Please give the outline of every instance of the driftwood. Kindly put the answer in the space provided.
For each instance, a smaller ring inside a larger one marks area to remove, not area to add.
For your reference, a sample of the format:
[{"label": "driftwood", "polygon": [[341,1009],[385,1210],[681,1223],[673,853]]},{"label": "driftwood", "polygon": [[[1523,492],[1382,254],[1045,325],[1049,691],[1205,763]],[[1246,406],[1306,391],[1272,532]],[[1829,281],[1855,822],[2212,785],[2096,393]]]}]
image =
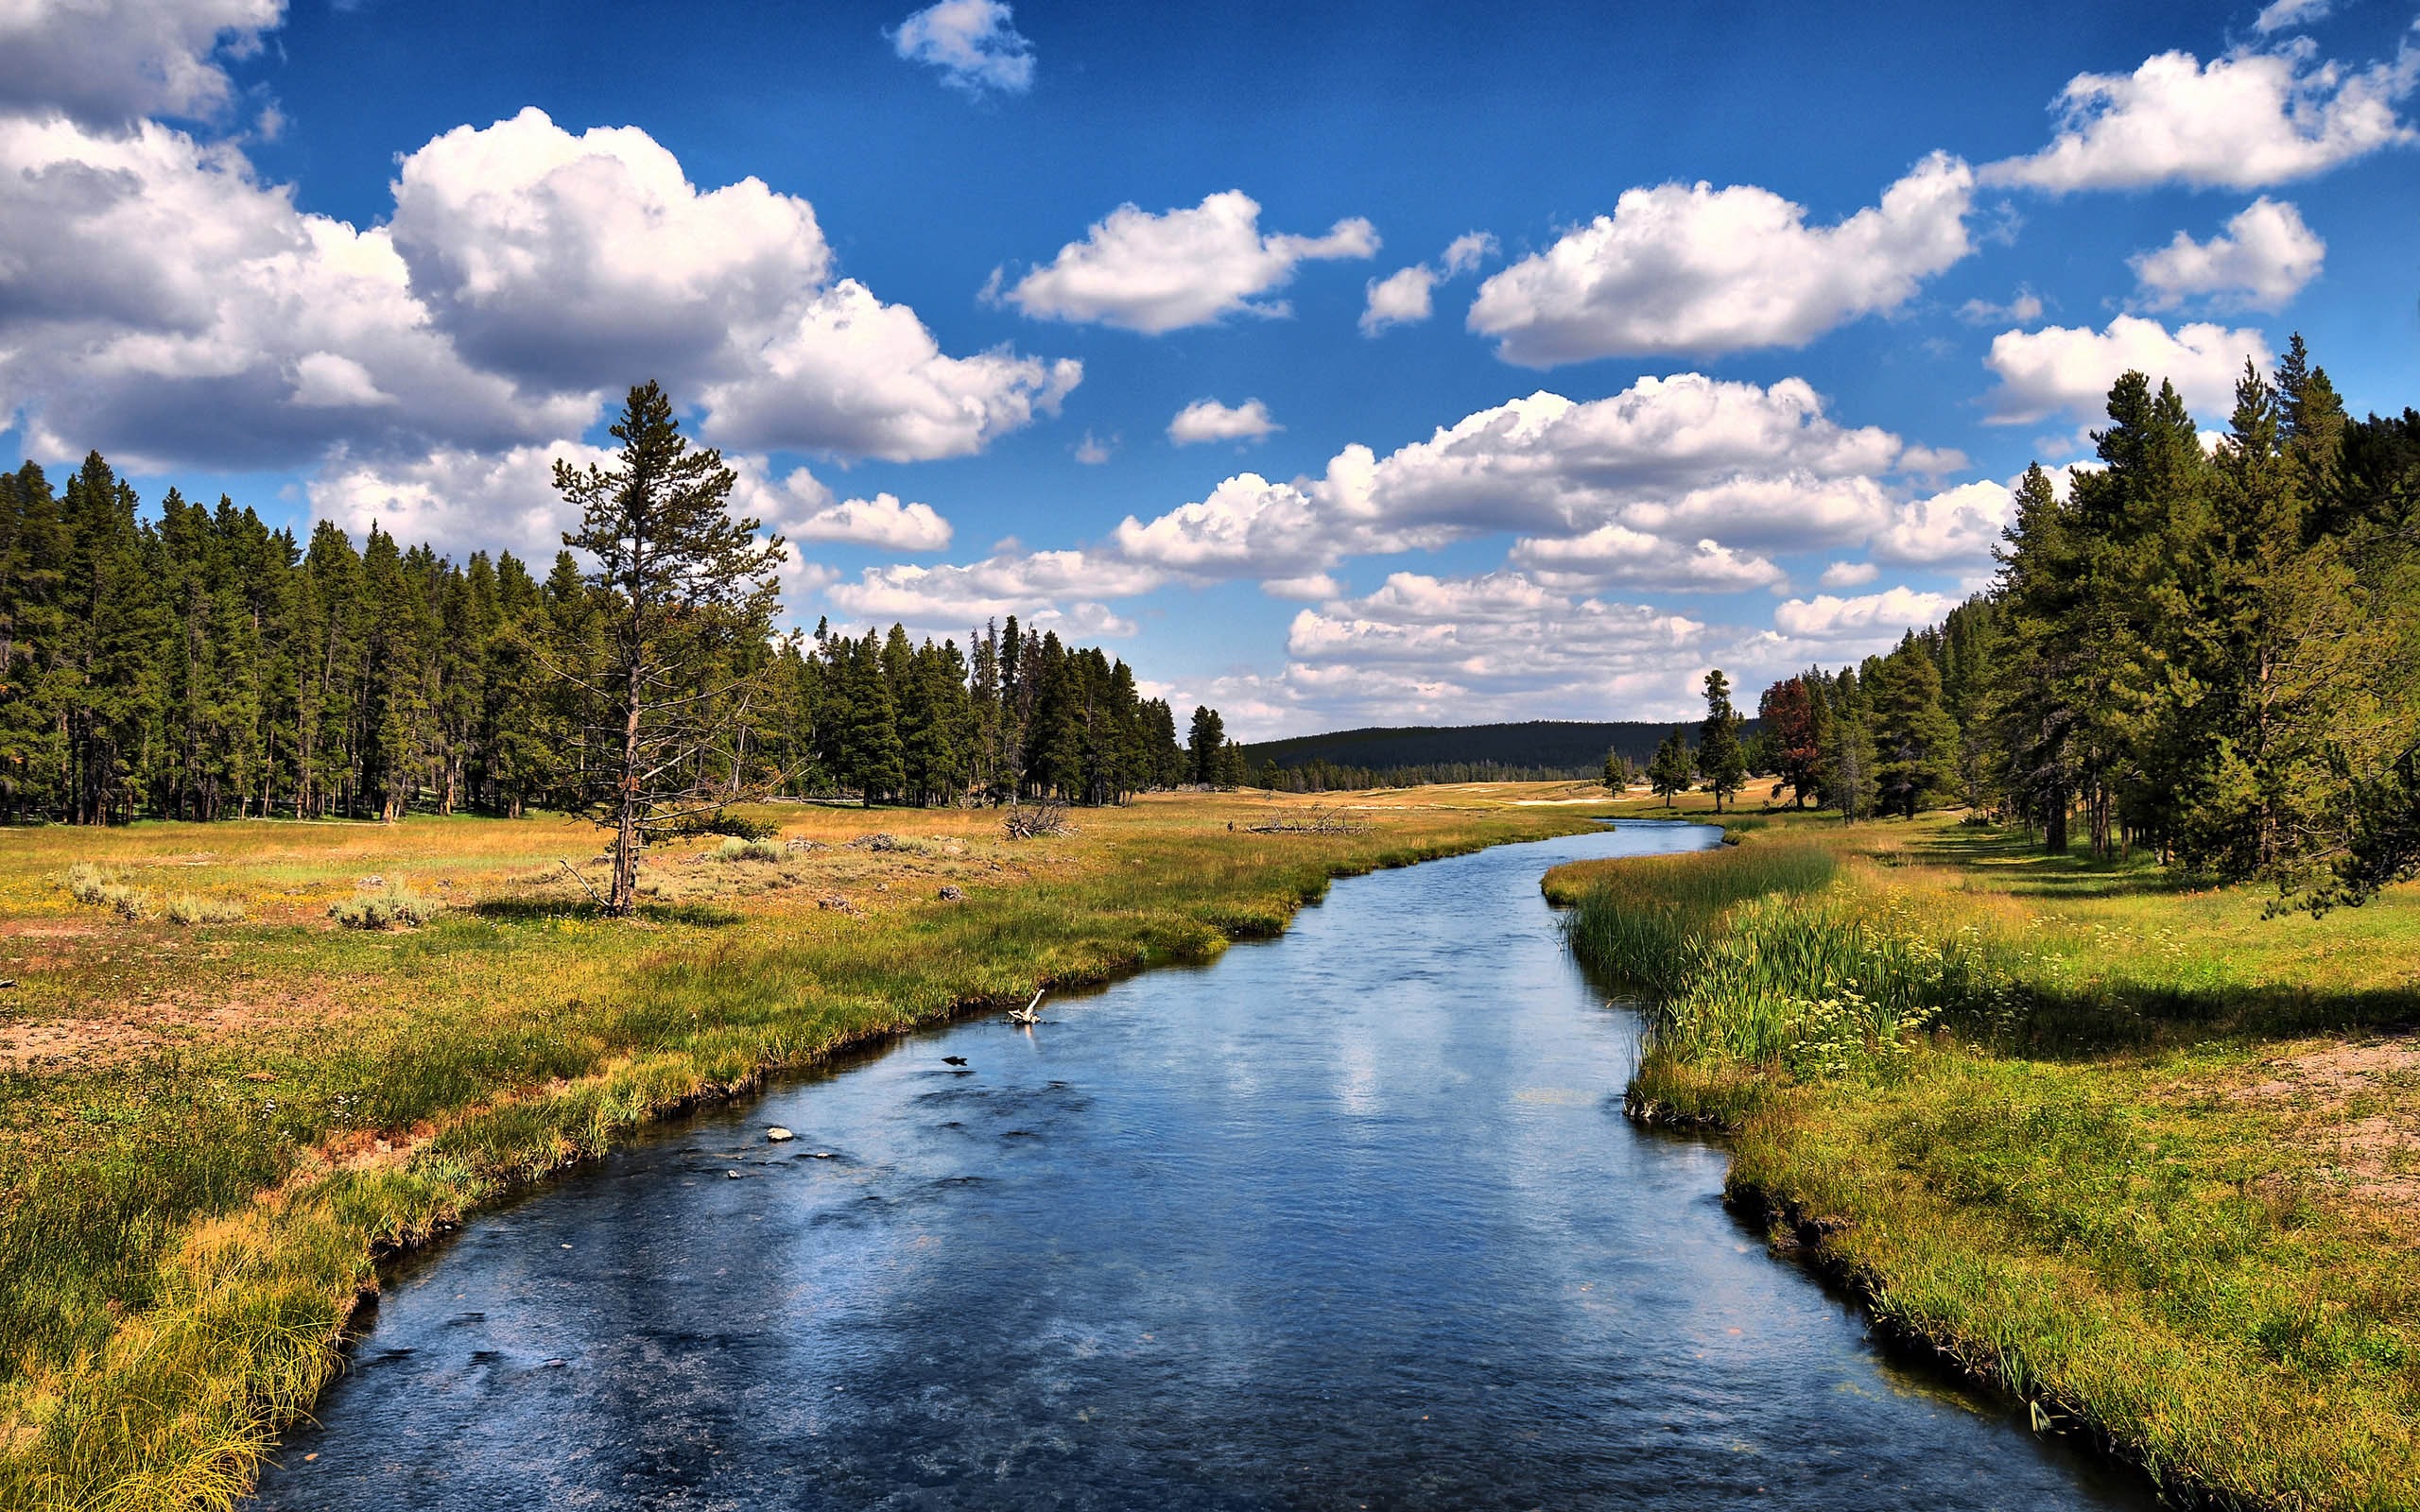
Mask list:
[{"label": "driftwood", "polygon": [[1023,1009],[1011,1009],[1007,1016],[1009,1022],[1028,1025],[1040,1022],[1038,1015],[1038,1006],[1046,989],[1039,989],[1029,1003]]},{"label": "driftwood", "polygon": [[1056,799],[1046,799],[1032,808],[1012,806],[1004,822],[1006,836],[1011,839],[1026,839],[1072,833],[1073,827],[1066,820],[1066,804]]},{"label": "driftwood", "polygon": [[1367,821],[1346,818],[1340,808],[1332,807],[1324,810],[1314,809],[1305,816],[1272,817],[1264,822],[1249,826],[1250,833],[1271,833],[1355,834],[1367,833],[1372,827]]}]

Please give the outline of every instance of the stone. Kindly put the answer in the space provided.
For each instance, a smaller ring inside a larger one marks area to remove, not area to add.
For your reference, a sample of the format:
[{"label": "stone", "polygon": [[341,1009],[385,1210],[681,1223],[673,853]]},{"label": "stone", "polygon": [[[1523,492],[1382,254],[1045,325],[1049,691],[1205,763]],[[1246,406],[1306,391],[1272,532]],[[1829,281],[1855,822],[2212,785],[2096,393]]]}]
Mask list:
[{"label": "stone", "polygon": [[795,1137],[794,1132],[786,1127],[775,1125],[767,1127],[766,1136],[769,1143],[783,1143],[792,1141]]},{"label": "stone", "polygon": [[954,885],[945,885],[940,888],[938,896],[941,901],[949,902],[964,901],[966,895],[962,889]]}]

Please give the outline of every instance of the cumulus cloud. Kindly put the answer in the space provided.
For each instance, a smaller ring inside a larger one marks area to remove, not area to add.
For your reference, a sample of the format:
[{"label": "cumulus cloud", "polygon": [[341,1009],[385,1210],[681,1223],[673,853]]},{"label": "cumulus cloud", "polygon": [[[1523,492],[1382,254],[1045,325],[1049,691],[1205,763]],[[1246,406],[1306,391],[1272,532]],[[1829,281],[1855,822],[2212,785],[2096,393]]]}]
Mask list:
[{"label": "cumulus cloud", "polygon": [[1496,239],[1489,232],[1472,232],[1456,238],[1444,250],[1436,268],[1423,263],[1405,267],[1382,280],[1373,280],[1365,285],[1366,305],[1357,324],[1363,336],[1375,336],[1391,326],[1424,322],[1432,315],[1432,291],[1440,282],[1472,272],[1497,250]]},{"label": "cumulus cloud", "polygon": [[2034,154],[1987,165],[1980,174],[1986,183],[2021,184],[2059,194],[2086,189],[2131,189],[2164,183],[2239,189],[2262,188],[2315,175],[2384,147],[2411,142],[2415,133],[2396,116],[2396,104],[2420,79],[2420,57],[2407,44],[2394,60],[2354,70],[2321,59],[2307,42],[2269,50],[2238,49],[2203,64],[2191,53],[2169,52],[2148,59],[2131,75],[2081,74],[2069,81],[2053,104],[2061,124],[2050,145]]},{"label": "cumulus cloud", "polygon": [[[1335,454],[1322,476],[1277,483],[1253,472],[1229,477],[1207,496],[1146,523],[1130,516],[1113,536],[1121,555],[1193,576],[1299,577],[1333,567],[1342,557],[1428,548],[1483,533],[1516,532],[1538,565],[1561,551],[1560,570],[1602,580],[1693,587],[1778,581],[1771,564],[1737,549],[1801,548],[1862,540],[1888,518],[1891,501],[1877,480],[1910,450],[1887,431],[1835,423],[1811,387],[1795,379],[1766,387],[1683,374],[1640,380],[1625,392],[1583,404],[1546,391],[1476,413],[1382,457],[1359,443]],[[1664,543],[1651,552],[1631,537],[1656,536]]]},{"label": "cumulus cloud", "polygon": [[945,83],[977,95],[989,91],[1022,94],[1031,87],[1035,62],[1030,43],[1012,25],[1011,7],[998,0],[944,0],[913,13],[887,34],[900,59],[939,68]]},{"label": "cumulus cloud", "polygon": [[1173,419],[1166,430],[1170,441],[1179,446],[1221,440],[1256,440],[1283,429],[1270,416],[1264,402],[1256,398],[1249,399],[1241,405],[1230,407],[1211,397],[1187,404]]},{"label": "cumulus cloud", "polygon": [[260,183],[241,151],[150,123],[103,134],[60,117],[0,119],[0,425],[14,418],[34,455],[72,456],[97,446],[124,464],[276,467],[315,459],[336,443],[414,452],[443,444],[484,451],[580,431],[596,410],[593,397],[535,392],[469,363],[431,322],[389,232],[297,211],[289,189]]},{"label": "cumulus cloud", "polygon": [[1621,584],[1678,590],[1724,591],[1777,587],[1787,582],[1787,574],[1764,557],[1737,552],[1707,538],[1685,546],[1664,537],[1610,524],[1578,536],[1565,538],[1525,538],[1516,541],[1509,557],[1514,566],[1531,570],[1540,580],[1560,588],[1592,588]]},{"label": "cumulus cloud", "polygon": [[1821,576],[1820,586],[1829,589],[1840,589],[1858,587],[1873,581],[1878,575],[1878,567],[1871,561],[1840,560],[1829,564]]},{"label": "cumulus cloud", "polygon": [[[1956,563],[1977,565],[1990,560],[2004,530],[2014,519],[2014,496],[2010,487],[1988,479],[1962,484],[1927,497],[1896,504],[1887,524],[1876,536],[1871,544],[1876,556],[1894,563],[1938,565]],[[1830,571],[1824,576],[1825,586],[1853,586],[1873,576],[1870,567],[1863,578],[1837,582]]]},{"label": "cumulus cloud", "polygon": [[393,222],[368,230],[297,210],[291,187],[262,183],[236,145],[207,144],[152,122],[104,134],[59,116],[0,120],[0,425],[16,417],[39,455],[74,455],[95,445],[136,465],[287,466],[344,443],[353,453],[489,452],[584,430],[607,397],[636,375],[653,375],[704,408],[701,433],[721,444],[911,459],[963,455],[1056,408],[1082,369],[998,350],[960,358],[944,354],[911,309],[883,303],[856,280],[836,281],[811,206],[750,180],[708,193],[691,187],[669,154],[635,129],[568,134],[534,110],[488,129],[450,130],[401,163]]},{"label": "cumulus cloud", "polygon": [[800,468],[786,480],[783,490],[792,507],[774,515],[783,536],[804,541],[838,541],[916,553],[946,549],[954,535],[951,524],[925,502],[905,503],[890,492],[878,492],[872,498],[837,499],[825,486]]},{"label": "cumulus cloud", "polygon": [[908,306],[883,303],[856,280],[845,279],[794,312],[756,348],[738,375],[704,387],[705,436],[719,442],[755,448],[837,452],[908,462],[970,455],[1045,414],[1056,415],[1065,395],[1081,381],[1082,366],[1074,359],[1045,360],[997,349],[963,358],[948,356]]},{"label": "cumulus cloud", "polygon": [[1208,196],[1200,206],[1152,215],[1128,203],[1090,227],[1083,240],[1063,246],[1050,264],[1032,269],[1001,293],[1006,269],[995,269],[987,295],[1010,302],[1031,318],[1108,324],[1151,335],[1210,322],[1239,313],[1276,318],[1291,313],[1287,303],[1261,298],[1288,283],[1305,261],[1368,258],[1374,255],[1380,241],[1371,222],[1357,217],[1340,220],[1322,237],[1260,232],[1258,203],[1237,189]]},{"label": "cumulus cloud", "polygon": [[1568,714],[1577,708],[1635,711],[1640,703],[1660,703],[1706,636],[1703,623],[1642,606],[1567,596],[1519,572],[1498,572],[1463,579],[1397,572],[1372,594],[1299,611],[1288,629],[1290,662],[1280,684],[1258,689],[1257,704],[1281,719],[1288,709],[1318,707],[1332,720],[1374,715],[1468,723],[1474,719]]},{"label": "cumulus cloud", "polygon": [[1820,594],[1811,599],[1789,599],[1775,608],[1774,624],[1784,634],[1805,640],[1824,642],[1894,642],[1908,630],[1930,625],[1946,613],[1956,601],[1943,594],[1894,587],[1882,593],[1852,597]]},{"label": "cumulus cloud", "polygon": [[1758,347],[1801,346],[1854,318],[1896,309],[1927,279],[1966,256],[1972,246],[1966,224],[1975,177],[1963,162],[1936,152],[1887,190],[1879,202],[1831,227],[1809,227],[1806,208],[1758,186],[1665,185],[1626,191],[1614,210],[1487,279],[1468,315],[1469,329],[1497,338],[1497,355],[1509,362],[1535,368],[1616,355],[1713,354]]},{"label": "cumulus cloud", "polygon": [[1026,553],[1003,552],[970,564],[894,564],[866,569],[856,579],[835,582],[825,595],[843,610],[873,623],[900,622],[921,628],[965,627],[1013,614],[1033,625],[1091,627],[1091,633],[1132,633],[1132,626],[1109,613],[1098,601],[1149,592],[1165,581],[1167,576],[1150,567],[1076,550]]},{"label": "cumulus cloud", "polygon": [[1366,305],[1357,324],[1364,336],[1374,336],[1392,325],[1425,322],[1432,315],[1432,290],[1439,278],[1436,273],[1422,264],[1403,268],[1382,280],[1372,280],[1366,286]]},{"label": "cumulus cloud", "polygon": [[2033,332],[2008,331],[1994,338],[1985,365],[1999,378],[1989,420],[1998,423],[2028,423],[2061,412],[2087,421],[2103,412],[2108,390],[2122,372],[2132,369],[2172,383],[2190,409],[2203,415],[2226,414],[2231,407],[2234,385],[2248,359],[2266,369],[2272,357],[2264,336],[2256,329],[2228,329],[2209,322],[2186,323],[2172,332],[2158,320],[2119,315],[2103,331],[2052,326]]},{"label": "cumulus cloud", "polygon": [[643,372],[676,380],[726,363],[733,332],[762,330],[777,323],[801,294],[824,284],[833,260],[810,204],[751,179],[703,194],[689,182],[675,156],[637,128],[596,129],[574,136],[534,107],[486,128],[457,127],[402,159],[394,190],[393,238],[436,321],[480,365],[559,389],[600,387]]},{"label": "cumulus cloud", "polygon": [[480,453],[443,446],[408,460],[355,457],[339,452],[305,485],[314,518],[332,521],[358,537],[374,523],[406,542],[434,541],[457,556],[477,549],[514,552],[542,576],[562,546],[562,533],[579,527],[579,515],[552,487],[551,465],[559,457],[578,468],[614,465],[613,453],[579,442],[562,441]]},{"label": "cumulus cloud", "polygon": [[1098,466],[1107,463],[1113,456],[1117,438],[1115,435],[1105,439],[1098,438],[1088,428],[1071,455],[1078,463],[1088,466]]},{"label": "cumulus cloud", "polygon": [[1449,278],[1476,271],[1484,260],[1496,254],[1498,250],[1498,240],[1490,232],[1473,232],[1459,236],[1447,247],[1441,259],[1443,273]]},{"label": "cumulus cloud", "polygon": [[233,93],[222,60],[249,57],[259,49],[261,35],[283,22],[285,0],[12,0],[0,6],[0,106],[40,114],[56,110],[87,126],[115,127],[143,116],[212,117],[225,110]]},{"label": "cumulus cloud", "polygon": [[2200,243],[2180,230],[2168,247],[2136,254],[2129,260],[2146,303],[2152,309],[2171,309],[2190,298],[2205,298],[2224,306],[2275,310],[2290,301],[2321,271],[2326,244],[2304,223],[2295,205],[2261,197],[2228,221],[2222,232]]},{"label": "cumulus cloud", "polygon": [[595,129],[575,137],[534,108],[485,129],[456,128],[402,161],[392,233],[436,324],[478,364],[548,388],[603,390],[644,372],[704,399],[704,434],[722,444],[917,460],[967,455],[1056,407],[1080,378],[1080,364],[1019,356],[1004,350],[952,358],[908,306],[884,303],[856,279],[831,281],[832,256],[810,204],[750,179],[705,193],[695,188],[670,152],[636,128]]}]

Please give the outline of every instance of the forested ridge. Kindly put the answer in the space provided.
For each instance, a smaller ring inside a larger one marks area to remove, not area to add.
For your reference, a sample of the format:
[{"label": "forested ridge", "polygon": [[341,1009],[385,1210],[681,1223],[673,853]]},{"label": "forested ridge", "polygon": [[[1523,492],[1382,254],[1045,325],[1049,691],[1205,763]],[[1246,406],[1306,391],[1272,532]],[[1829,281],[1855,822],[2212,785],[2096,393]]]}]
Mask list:
[{"label": "forested ridge", "polygon": [[2206,448],[2173,387],[2130,371],[2110,390],[2107,429],[2094,433],[2100,468],[2075,471],[2063,495],[2038,464],[2024,474],[1995,584],[1882,657],[1782,679],[1764,692],[1751,764],[1776,778],[1773,790],[1858,817],[1958,803],[2025,824],[2054,850],[2081,843],[2101,857],[2137,849],[2217,881],[2265,878],[2346,902],[2412,869],[2420,838],[2420,410],[2354,421],[2297,335],[2272,374],[2246,365],[2226,435]]},{"label": "forested ridge", "polygon": [[[455,560],[373,527],[359,546],[337,525],[320,521],[304,541],[224,498],[212,509],[169,490],[147,519],[134,490],[96,454],[57,489],[35,463],[0,476],[0,818],[102,823],[147,816],[197,819],[269,816],[395,817],[415,809],[517,814],[529,807],[577,807],[594,782],[575,694],[563,676],[601,635],[599,591],[565,551],[542,579],[510,553]],[[1216,712],[1197,710],[1184,746],[1167,702],[1141,696],[1132,669],[1097,648],[1071,646],[1009,620],[957,641],[913,643],[903,629],[755,638],[727,673],[754,688],[728,770],[698,773],[698,784],[922,804],[1052,796],[1087,804],[1119,800],[1140,790],[1236,777]]]}]

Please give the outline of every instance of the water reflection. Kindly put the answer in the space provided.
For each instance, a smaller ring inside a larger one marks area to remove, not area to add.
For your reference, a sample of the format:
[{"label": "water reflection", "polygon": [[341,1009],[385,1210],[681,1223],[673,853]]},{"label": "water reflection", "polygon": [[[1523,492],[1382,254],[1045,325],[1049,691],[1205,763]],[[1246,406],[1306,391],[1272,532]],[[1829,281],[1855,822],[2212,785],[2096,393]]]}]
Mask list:
[{"label": "water reflection", "polygon": [[1345,882],[1279,941],[1237,948],[1213,969],[1157,972],[1056,1008],[1032,1034],[981,1022],[915,1039],[837,1074],[680,1125],[469,1229],[392,1284],[349,1373],[263,1483],[263,1508],[525,1507],[1603,1507],[2077,1508],[2139,1504],[2013,1426],[1876,1361],[1856,1318],[1744,1232],[1718,1205],[1723,1158],[1699,1143],[1638,1136],[1619,1116],[1636,1024],[1592,991],[1567,959],[1535,883],[1556,859],[1701,846],[1705,830],[1629,825],[1616,833],[1509,849]]}]

